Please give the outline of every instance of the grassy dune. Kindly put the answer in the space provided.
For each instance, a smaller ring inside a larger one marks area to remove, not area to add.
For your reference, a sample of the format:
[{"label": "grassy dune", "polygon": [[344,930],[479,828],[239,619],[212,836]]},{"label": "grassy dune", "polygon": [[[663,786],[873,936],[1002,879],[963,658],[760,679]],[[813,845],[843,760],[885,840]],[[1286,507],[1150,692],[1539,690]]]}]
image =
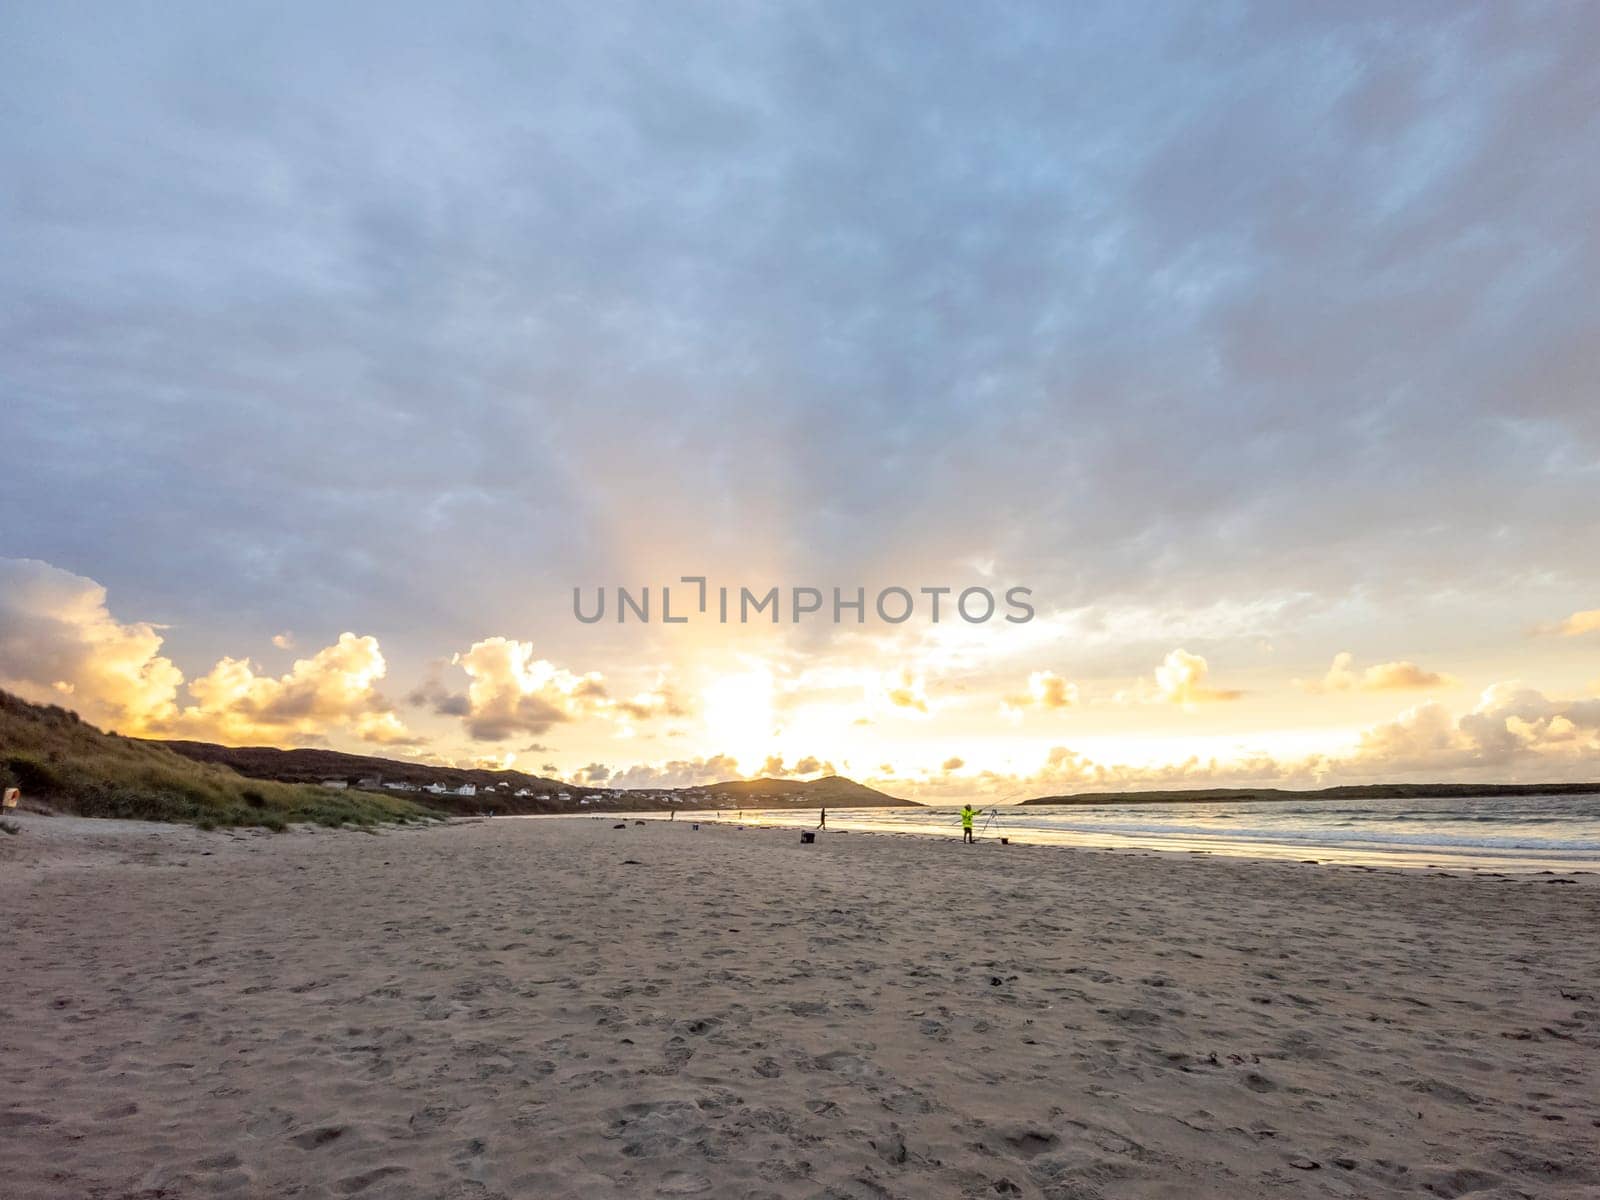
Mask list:
[{"label": "grassy dune", "polygon": [[226,767],[195,762],[158,745],[105,733],[64,708],[32,704],[0,690],[0,786],[20,786],[26,799],[44,801],[56,809],[80,815],[192,823],[201,827],[254,826],[282,829],[292,822],[309,822],[332,827],[432,819],[440,815],[402,798],[355,792],[336,792],[313,785],[247,779]]}]

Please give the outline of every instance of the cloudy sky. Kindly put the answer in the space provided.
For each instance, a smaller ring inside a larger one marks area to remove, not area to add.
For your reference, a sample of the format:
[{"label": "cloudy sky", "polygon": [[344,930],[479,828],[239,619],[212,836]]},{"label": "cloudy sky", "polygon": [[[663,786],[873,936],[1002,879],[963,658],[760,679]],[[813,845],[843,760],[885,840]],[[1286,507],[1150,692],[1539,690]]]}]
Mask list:
[{"label": "cloudy sky", "polygon": [[[639,783],[835,770],[919,798],[1002,797],[1109,786],[1600,777],[1600,5],[1486,4],[683,4],[383,6],[9,4],[0,14],[0,684],[126,732],[502,763],[576,780]],[[663,587],[687,574],[734,588],[1030,587],[1034,621],[865,623],[579,623],[572,589]]]}]

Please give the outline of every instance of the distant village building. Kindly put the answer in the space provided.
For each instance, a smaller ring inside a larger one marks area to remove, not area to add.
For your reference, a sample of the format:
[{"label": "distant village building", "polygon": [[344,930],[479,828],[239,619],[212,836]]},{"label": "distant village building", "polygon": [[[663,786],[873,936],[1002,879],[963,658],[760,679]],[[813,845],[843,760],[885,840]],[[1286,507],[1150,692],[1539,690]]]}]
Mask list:
[{"label": "distant village building", "polygon": [[348,788],[348,780],[344,779],[326,779],[321,781],[321,785],[325,788],[336,790],[344,790]]},{"label": "distant village building", "polygon": [[384,789],[399,792],[409,792],[419,790],[417,785],[402,781],[386,782],[382,785]]},{"label": "distant village building", "polygon": [[517,797],[528,797],[533,795],[531,789],[525,787],[517,790],[514,794]]},{"label": "distant village building", "polygon": [[476,785],[471,783],[462,784],[456,791],[456,794],[465,797],[475,796],[477,791]]},{"label": "distant village building", "polygon": [[445,793],[448,790],[445,785],[436,781],[427,785],[425,790],[430,793],[436,795]]},{"label": "distant village building", "polygon": [[358,782],[357,787],[364,789],[375,790],[382,786],[382,780],[381,776],[362,777]]}]

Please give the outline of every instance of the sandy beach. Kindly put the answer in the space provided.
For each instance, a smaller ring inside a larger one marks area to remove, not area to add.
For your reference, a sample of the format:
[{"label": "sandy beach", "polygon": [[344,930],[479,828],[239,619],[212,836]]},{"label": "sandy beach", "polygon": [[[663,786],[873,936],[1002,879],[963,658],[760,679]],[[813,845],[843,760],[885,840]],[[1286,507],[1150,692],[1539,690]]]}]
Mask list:
[{"label": "sandy beach", "polygon": [[1120,854],[837,832],[803,847],[794,831],[590,819],[486,821],[382,832],[204,833],[185,828],[24,816],[22,835],[0,838],[0,1192],[15,1197],[886,1197],[1596,1196],[1600,1184],[1600,892],[1591,876],[1450,876],[1166,854]]}]

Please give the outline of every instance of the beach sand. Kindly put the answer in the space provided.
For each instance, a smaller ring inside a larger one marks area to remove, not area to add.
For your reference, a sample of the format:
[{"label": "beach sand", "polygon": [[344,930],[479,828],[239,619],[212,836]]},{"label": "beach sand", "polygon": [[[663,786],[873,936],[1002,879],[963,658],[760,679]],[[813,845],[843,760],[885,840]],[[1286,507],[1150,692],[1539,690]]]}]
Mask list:
[{"label": "beach sand", "polygon": [[794,831],[590,819],[485,821],[383,832],[224,833],[24,815],[21,836],[0,838],[0,1187],[5,1197],[920,1197],[1593,1196],[1600,1194],[1600,894],[1591,877],[1462,877],[1174,855],[1137,855],[831,832],[804,847]]}]

